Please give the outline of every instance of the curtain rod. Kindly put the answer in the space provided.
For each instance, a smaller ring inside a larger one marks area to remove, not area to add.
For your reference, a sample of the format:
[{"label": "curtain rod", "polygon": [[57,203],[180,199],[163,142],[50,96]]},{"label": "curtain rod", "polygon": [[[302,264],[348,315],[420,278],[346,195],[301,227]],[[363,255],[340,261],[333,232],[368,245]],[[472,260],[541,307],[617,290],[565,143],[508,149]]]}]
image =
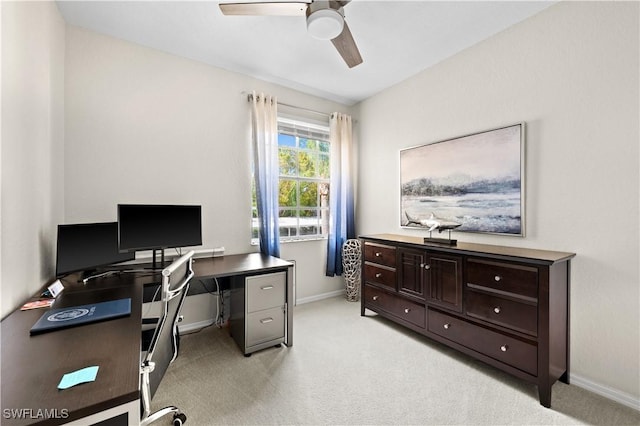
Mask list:
[{"label": "curtain rod", "polygon": [[[331,114],[318,111],[293,105],[277,101],[277,104],[283,106],[303,111],[323,116],[329,118]],[[252,93],[245,92],[241,92],[242,95],[247,95],[247,97],[248,101],[251,101],[253,97]]]}]

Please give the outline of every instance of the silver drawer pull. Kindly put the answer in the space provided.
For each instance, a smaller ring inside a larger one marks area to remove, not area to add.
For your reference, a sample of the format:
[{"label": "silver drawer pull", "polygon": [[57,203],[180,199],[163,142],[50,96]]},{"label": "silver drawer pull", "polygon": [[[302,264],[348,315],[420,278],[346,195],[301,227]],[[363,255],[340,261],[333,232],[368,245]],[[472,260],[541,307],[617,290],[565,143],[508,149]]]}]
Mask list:
[{"label": "silver drawer pull", "polygon": [[261,287],[261,290],[270,290],[274,288],[274,286],[270,285],[265,286]]},{"label": "silver drawer pull", "polygon": [[383,254],[380,252],[376,252],[375,255],[377,257],[379,257]]},{"label": "silver drawer pull", "polygon": [[444,329],[449,329],[451,326],[451,324],[447,323],[446,323],[443,325]]},{"label": "silver drawer pull", "polygon": [[503,352],[507,352],[508,348],[509,348],[508,345],[504,344],[506,345],[502,345],[500,348],[501,351]]},{"label": "silver drawer pull", "polygon": [[373,296],[372,299],[373,301],[377,301],[379,297],[380,296],[375,295],[377,296]]},{"label": "silver drawer pull", "polygon": [[259,321],[263,324],[269,323],[273,321],[273,318],[269,317],[269,318],[262,319]]},{"label": "silver drawer pull", "polygon": [[499,306],[495,306],[497,307],[494,307],[493,312],[494,310],[495,314],[499,314],[501,312],[501,308]]},{"label": "silver drawer pull", "polygon": [[382,275],[382,273],[376,273],[375,276],[376,278],[380,278]]},{"label": "silver drawer pull", "polygon": [[405,308],[404,310],[405,314],[407,314],[411,311],[410,310],[409,308]]},{"label": "silver drawer pull", "polygon": [[430,269],[430,265],[429,264],[425,264],[424,267],[425,270],[429,270]]},{"label": "silver drawer pull", "polygon": [[502,277],[498,275],[497,274],[494,278],[495,281],[497,282],[501,281]]}]

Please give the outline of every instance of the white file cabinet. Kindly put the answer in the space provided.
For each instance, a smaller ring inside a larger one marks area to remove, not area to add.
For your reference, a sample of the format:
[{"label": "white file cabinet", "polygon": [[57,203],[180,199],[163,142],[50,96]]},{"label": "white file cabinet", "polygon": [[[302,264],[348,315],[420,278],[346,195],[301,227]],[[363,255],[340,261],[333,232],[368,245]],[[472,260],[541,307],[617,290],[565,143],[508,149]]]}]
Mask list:
[{"label": "white file cabinet", "polygon": [[239,277],[232,280],[231,289],[231,302],[230,331],[232,336],[246,357],[254,352],[268,347],[280,345],[285,339],[286,313],[287,309],[286,300],[286,272],[278,272],[251,276]]}]

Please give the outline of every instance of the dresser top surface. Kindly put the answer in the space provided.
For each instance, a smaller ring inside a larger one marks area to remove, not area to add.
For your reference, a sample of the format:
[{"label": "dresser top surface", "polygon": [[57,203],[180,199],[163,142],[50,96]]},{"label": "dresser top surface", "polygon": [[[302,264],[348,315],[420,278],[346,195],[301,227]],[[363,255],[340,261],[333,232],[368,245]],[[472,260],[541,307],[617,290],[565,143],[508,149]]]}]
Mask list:
[{"label": "dresser top surface", "polygon": [[364,240],[380,243],[397,243],[426,249],[459,254],[474,255],[489,255],[493,257],[502,257],[515,258],[514,260],[530,261],[536,263],[546,263],[550,264],[569,260],[575,256],[576,253],[543,250],[526,248],[494,245],[459,242],[455,246],[451,246],[429,243],[425,243],[423,237],[412,236],[393,234],[377,234],[373,235],[367,235],[358,237]]}]

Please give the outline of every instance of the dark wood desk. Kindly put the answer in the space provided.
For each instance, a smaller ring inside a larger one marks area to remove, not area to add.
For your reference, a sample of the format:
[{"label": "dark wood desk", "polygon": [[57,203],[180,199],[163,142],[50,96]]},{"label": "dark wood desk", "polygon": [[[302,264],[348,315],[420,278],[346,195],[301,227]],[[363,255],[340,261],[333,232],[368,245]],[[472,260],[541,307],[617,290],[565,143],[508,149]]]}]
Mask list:
[{"label": "dark wood desk", "polygon": [[[80,424],[91,424],[106,418],[122,415],[124,424],[135,424],[139,421],[140,343],[143,285],[160,282],[160,273],[124,273],[92,280],[85,286],[76,282],[79,276],[73,275],[64,280],[65,289],[53,306],[57,308],[130,297],[132,301],[131,316],[33,336],[28,335],[30,328],[46,310],[40,309],[25,311],[16,310],[1,322],[1,369],[2,409],[0,423],[4,425],[25,425],[29,424],[58,425],[80,419]],[[292,280],[293,264],[280,259],[253,253],[212,258],[197,258],[194,263],[195,277],[202,278],[248,275],[277,271],[287,271],[287,299],[292,305],[293,297]],[[79,385],[62,391],[57,390],[57,385],[64,374],[97,364],[99,369],[96,381]],[[290,308],[287,327],[287,345],[292,346],[292,310]]]},{"label": "dark wood desk", "polygon": [[293,263],[274,257],[264,255],[260,253],[251,253],[249,254],[230,255],[219,257],[206,257],[202,258],[194,257],[193,262],[193,267],[196,278],[219,278],[227,276],[244,275],[274,271],[280,271],[292,267]]},{"label": "dark wood desk", "polygon": [[288,305],[286,321],[285,339],[284,343],[289,347],[293,345],[293,307],[295,303],[293,289],[293,263],[271,256],[266,256],[260,253],[249,254],[233,255],[215,258],[211,257],[194,259],[193,267],[196,278],[220,278],[230,276],[253,275],[281,271],[286,271],[286,276],[287,288],[285,301]]},{"label": "dark wood desk", "polygon": [[[78,282],[75,274],[64,281],[65,289],[53,306],[57,308],[125,298],[132,298],[132,311],[130,316],[122,318],[31,336],[28,330],[46,310],[15,311],[1,322],[2,342],[2,425],[19,425],[36,423],[49,424],[61,424],[134,401],[139,398],[140,353],[140,330],[142,303],[142,286],[160,279],[158,274],[122,274],[88,282],[86,286]],[[96,381],[60,391],[56,388],[64,374],[93,365],[100,366]],[[19,410],[12,413],[5,410]]]}]

